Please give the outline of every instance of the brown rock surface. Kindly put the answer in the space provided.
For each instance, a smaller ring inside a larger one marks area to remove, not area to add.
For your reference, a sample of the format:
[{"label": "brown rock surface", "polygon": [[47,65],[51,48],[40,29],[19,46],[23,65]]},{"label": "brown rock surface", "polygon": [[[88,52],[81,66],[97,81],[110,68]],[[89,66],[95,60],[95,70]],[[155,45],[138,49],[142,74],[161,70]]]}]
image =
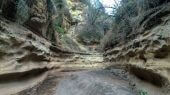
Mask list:
[{"label": "brown rock surface", "polygon": [[[28,15],[28,19],[24,19],[25,22],[23,22],[25,26],[38,35],[43,37],[47,39],[55,44],[59,44],[60,43],[59,41],[58,34],[54,29],[52,25],[53,16],[56,15],[54,11],[56,11],[55,5],[53,5],[53,0],[26,0],[25,3],[26,1],[25,5],[21,5],[23,6],[27,6],[28,8],[28,13],[27,15],[23,14],[26,18]],[[2,15],[7,19],[15,22],[16,20],[17,22],[17,0],[2,0],[4,1],[3,4],[0,1],[0,5],[3,6],[2,11]],[[23,10],[20,12],[24,11],[26,10]]]},{"label": "brown rock surface", "polygon": [[41,38],[33,33],[29,30],[21,26],[16,24],[9,21],[7,21],[2,18],[1,17],[0,24],[0,85],[0,90],[2,95],[10,95],[10,93],[16,93],[17,91],[21,91],[25,88],[30,87],[41,81],[46,77],[43,73],[43,72],[47,71],[47,65],[49,58],[46,56],[51,54],[49,48],[51,44],[45,39]]},{"label": "brown rock surface", "polygon": [[15,24],[17,23],[12,23],[8,21],[3,21],[2,19],[0,22],[0,48],[0,60],[0,69],[0,74],[2,74],[14,72],[20,72],[30,70],[36,68],[43,68],[46,66],[48,59],[46,55],[49,55],[50,53],[50,52],[49,48],[51,44],[46,40],[34,34],[29,30],[21,26],[17,25]]},{"label": "brown rock surface", "polygon": [[170,63],[169,65],[170,59],[170,9],[169,4],[166,5],[164,5],[152,10],[144,15],[141,20],[139,20],[138,25],[133,34],[129,36],[129,41],[126,43],[122,45],[118,45],[112,49],[108,50],[104,55],[105,55],[105,59],[106,61],[110,61],[116,64],[117,63],[121,64],[123,66],[127,66],[132,73],[141,79],[149,82],[157,86],[161,87],[166,85],[169,84],[170,78]]}]

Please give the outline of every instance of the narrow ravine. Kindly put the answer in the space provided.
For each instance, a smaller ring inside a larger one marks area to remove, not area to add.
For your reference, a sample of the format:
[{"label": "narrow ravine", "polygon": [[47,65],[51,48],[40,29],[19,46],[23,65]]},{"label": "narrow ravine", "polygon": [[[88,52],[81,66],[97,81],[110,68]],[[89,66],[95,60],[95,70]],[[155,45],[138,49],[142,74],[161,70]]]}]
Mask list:
[{"label": "narrow ravine", "polygon": [[170,95],[170,31],[170,0],[0,0],[0,95]]}]

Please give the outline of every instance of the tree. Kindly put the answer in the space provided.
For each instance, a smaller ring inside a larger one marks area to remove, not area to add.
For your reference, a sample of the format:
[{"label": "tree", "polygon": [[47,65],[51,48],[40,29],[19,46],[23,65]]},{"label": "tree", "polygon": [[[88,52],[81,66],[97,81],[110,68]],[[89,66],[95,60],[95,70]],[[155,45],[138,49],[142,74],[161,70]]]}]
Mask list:
[{"label": "tree", "polygon": [[18,0],[17,5],[17,13],[16,14],[17,22],[21,24],[25,23],[28,19],[29,17],[29,9],[28,5],[27,5],[25,0]]},{"label": "tree", "polygon": [[109,25],[111,24],[108,19],[112,20],[111,19],[109,15],[105,13],[105,10],[103,6],[99,0],[94,0],[91,4],[91,1],[89,0],[86,1],[87,9],[85,11],[85,19],[83,25],[80,26],[82,26],[82,30],[78,29],[78,36],[77,36],[81,41],[82,42],[86,43],[87,44],[92,44],[97,43],[98,45],[100,41],[103,37],[107,30],[109,30]]}]

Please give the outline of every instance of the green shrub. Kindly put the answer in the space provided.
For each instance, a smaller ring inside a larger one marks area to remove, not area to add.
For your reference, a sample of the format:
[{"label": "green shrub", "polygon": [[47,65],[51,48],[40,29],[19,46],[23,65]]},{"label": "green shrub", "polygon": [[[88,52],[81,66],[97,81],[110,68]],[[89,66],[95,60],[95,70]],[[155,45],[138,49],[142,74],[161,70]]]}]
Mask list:
[{"label": "green shrub", "polygon": [[53,26],[56,32],[57,32],[61,35],[63,35],[65,32],[64,28],[62,26],[62,18],[56,18],[53,22]]},{"label": "green shrub", "polygon": [[56,26],[55,29],[59,34],[63,35],[65,32],[65,30],[61,27],[60,26]]},{"label": "green shrub", "polygon": [[22,24],[28,20],[29,16],[29,9],[28,5],[27,5],[25,0],[18,0],[17,5],[17,11],[16,16],[17,20],[16,21],[20,24]]},{"label": "green shrub", "polygon": [[139,93],[139,95],[149,95],[146,91],[140,90]]},{"label": "green shrub", "polygon": [[77,38],[80,43],[81,41],[81,43],[90,45],[93,44],[99,44],[101,39],[103,38],[104,34],[104,32],[108,30],[109,24],[110,24],[108,20],[107,20],[109,17],[104,11],[102,4],[97,0],[91,1],[93,0],[84,0],[86,1],[82,1],[87,5],[86,11],[85,9],[84,12],[86,15],[84,17],[84,21],[82,25],[78,26],[79,30],[75,32],[78,32]]}]

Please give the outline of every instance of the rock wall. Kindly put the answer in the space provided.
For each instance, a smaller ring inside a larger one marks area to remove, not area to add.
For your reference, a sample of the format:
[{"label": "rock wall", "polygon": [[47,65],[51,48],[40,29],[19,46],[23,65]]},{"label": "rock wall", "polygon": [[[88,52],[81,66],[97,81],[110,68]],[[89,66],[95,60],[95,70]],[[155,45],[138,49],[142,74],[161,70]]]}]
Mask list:
[{"label": "rock wall", "polygon": [[67,0],[68,7],[69,9],[74,22],[80,22],[84,20],[83,16],[84,17],[83,11],[84,13],[84,11],[87,6],[88,5],[86,5],[81,1],[83,0]]},{"label": "rock wall", "polygon": [[[26,7],[28,7],[28,18],[24,19],[23,25],[32,31],[36,34],[45,38],[57,45],[58,44],[60,44],[58,37],[58,34],[54,29],[52,25],[53,16],[56,15],[56,10],[55,6],[53,2],[53,0],[23,0],[25,8]],[[0,5],[3,6],[2,9],[2,15],[9,20],[16,22],[20,16],[20,14],[19,17],[17,17],[17,10],[18,12],[17,7],[20,6],[21,6],[20,10],[21,9],[23,5],[18,5],[18,2],[22,0],[1,0],[3,1],[3,5],[1,1],[1,3]],[[22,13],[24,10],[21,10],[21,14],[22,14]],[[26,16],[27,15],[23,14],[24,15]]]},{"label": "rock wall", "polygon": [[[17,3],[15,3],[19,0],[1,0],[0,5],[2,6],[3,4],[2,12],[0,16],[0,87],[0,91],[2,95],[10,95],[32,87],[38,84],[43,81],[46,77],[47,75],[47,71],[52,68],[49,63],[52,59],[56,60],[64,56],[65,58],[65,55],[70,56],[68,51],[63,49],[60,45],[58,34],[54,29],[53,24],[52,22],[54,18],[53,17],[55,9],[55,7],[53,10],[53,4],[52,0],[24,0],[26,1],[26,5],[24,5],[29,7],[29,18],[25,20],[24,24],[18,23],[17,22],[17,16],[16,18],[17,10]],[[4,1],[3,3],[2,5],[2,1]],[[48,9],[51,8],[52,6],[52,9]]]},{"label": "rock wall", "polygon": [[138,23],[136,27],[134,25],[134,32],[129,36],[129,40],[124,44],[120,44],[116,46],[112,49],[106,51],[104,55],[105,56],[105,60],[108,61],[113,62],[113,64],[119,64],[126,67],[132,73],[141,79],[149,82],[161,87],[169,84],[170,78],[170,63],[169,65],[170,57],[170,8],[170,4],[165,4],[167,5],[160,6],[145,13],[137,23]]},{"label": "rock wall", "polygon": [[51,43],[45,39],[38,36],[33,33],[29,30],[21,26],[1,18],[0,21],[0,84],[3,82],[5,84],[4,82],[7,81],[11,81],[10,83],[15,80],[18,79],[23,79],[24,77],[36,74],[39,74],[45,71],[47,71],[47,67],[49,60],[50,55],[52,54],[50,50]]}]

